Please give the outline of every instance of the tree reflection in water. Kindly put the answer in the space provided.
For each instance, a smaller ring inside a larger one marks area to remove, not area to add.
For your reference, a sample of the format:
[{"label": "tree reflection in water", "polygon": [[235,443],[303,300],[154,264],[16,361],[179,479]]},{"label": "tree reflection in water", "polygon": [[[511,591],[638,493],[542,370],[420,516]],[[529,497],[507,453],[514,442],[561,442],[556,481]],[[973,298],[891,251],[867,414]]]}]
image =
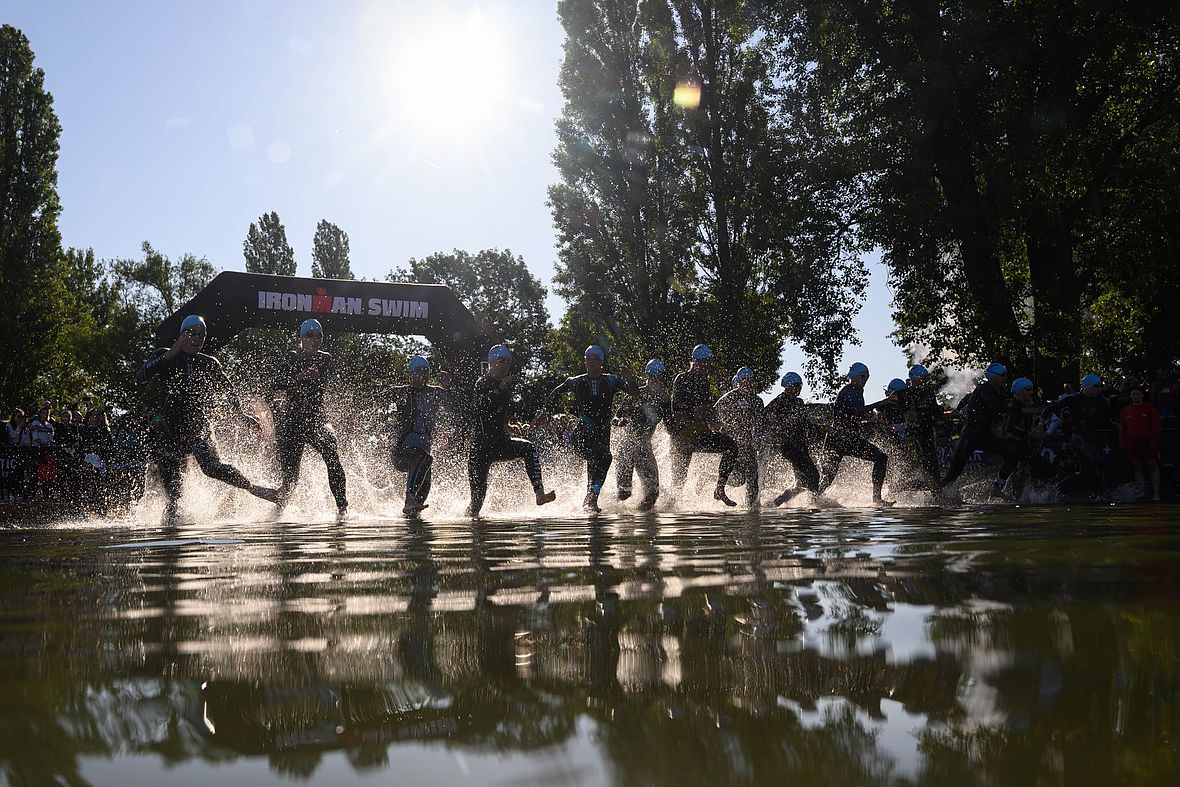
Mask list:
[{"label": "tree reflection in water", "polygon": [[[267,757],[274,774],[299,780],[317,774],[327,752],[340,751],[357,772],[387,768],[393,747],[429,743],[472,754],[556,752],[578,739],[593,743],[609,778],[624,783],[804,780],[817,783],[1148,783],[1169,781],[1180,769],[1174,730],[1180,729],[1179,614],[1175,554],[1180,524],[1091,511],[1090,521],[1044,521],[1044,513],[901,512],[888,518],[803,513],[725,518],[652,516],[571,521],[317,525],[225,525],[213,534],[166,533],[182,544],[94,550],[93,531],[31,531],[2,542],[8,577],[3,587],[0,771],[10,784],[84,783],[87,758],[156,756],[162,764]],[[231,534],[241,543],[208,543]]]}]

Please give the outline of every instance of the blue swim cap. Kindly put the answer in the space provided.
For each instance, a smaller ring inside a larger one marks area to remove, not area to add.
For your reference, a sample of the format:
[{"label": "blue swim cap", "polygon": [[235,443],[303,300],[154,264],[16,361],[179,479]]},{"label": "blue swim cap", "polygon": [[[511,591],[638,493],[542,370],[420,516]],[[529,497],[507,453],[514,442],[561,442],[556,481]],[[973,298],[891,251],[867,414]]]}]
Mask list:
[{"label": "blue swim cap", "polygon": [[667,371],[667,367],[662,361],[657,358],[653,358],[646,363],[644,370],[645,373],[650,375],[663,373]]},{"label": "blue swim cap", "polygon": [[899,378],[893,378],[888,384],[885,389],[887,393],[891,394],[904,389],[907,387],[907,383]]},{"label": "blue swim cap", "polygon": [[306,337],[308,333],[314,330],[319,330],[322,334],[323,330],[322,324],[316,319],[307,319],[300,325],[299,332],[299,337],[302,338]]},{"label": "blue swim cap", "polygon": [[1030,378],[1021,377],[1014,380],[1011,385],[1010,388],[1011,393],[1015,394],[1026,390],[1030,390],[1034,388],[1034,385]]},{"label": "blue swim cap", "polygon": [[910,369],[908,375],[908,379],[913,380],[923,379],[929,377],[930,373],[928,369],[923,364],[915,364]]},{"label": "blue swim cap", "polygon": [[1098,387],[1102,385],[1102,380],[1100,376],[1094,373],[1090,373],[1081,379],[1081,389],[1084,390],[1094,387]]},{"label": "blue swim cap", "polygon": [[702,343],[695,346],[692,351],[691,356],[691,360],[696,361],[707,360],[712,358],[713,354],[710,348],[706,345]]},{"label": "blue swim cap", "polygon": [[743,380],[753,377],[754,373],[752,369],[748,367],[740,367],[734,375],[731,381],[732,387],[736,387]]},{"label": "blue swim cap", "polygon": [[849,378],[853,378],[861,376],[867,376],[869,373],[869,369],[865,364],[858,362],[852,364],[846,376]]},{"label": "blue swim cap", "polygon": [[988,380],[991,380],[998,376],[1007,374],[1008,370],[1006,366],[1000,363],[993,363],[986,368],[984,377]]},{"label": "blue swim cap", "polygon": [[488,362],[494,362],[503,359],[507,359],[511,358],[511,351],[505,344],[497,344],[488,350]]},{"label": "blue swim cap", "polygon": [[425,358],[417,355],[410,358],[408,362],[408,372],[413,373],[428,370],[430,366],[429,361]]},{"label": "blue swim cap", "polygon": [[783,388],[799,385],[801,386],[803,381],[801,376],[796,372],[791,371],[785,374],[780,381]]},{"label": "blue swim cap", "polygon": [[180,327],[178,336],[184,333],[188,330],[194,327],[201,327],[207,329],[206,321],[199,315],[188,315],[183,320]]},{"label": "blue swim cap", "polygon": [[605,359],[605,354],[602,348],[597,345],[591,345],[586,348],[584,352],[584,357],[595,357],[602,361]]}]

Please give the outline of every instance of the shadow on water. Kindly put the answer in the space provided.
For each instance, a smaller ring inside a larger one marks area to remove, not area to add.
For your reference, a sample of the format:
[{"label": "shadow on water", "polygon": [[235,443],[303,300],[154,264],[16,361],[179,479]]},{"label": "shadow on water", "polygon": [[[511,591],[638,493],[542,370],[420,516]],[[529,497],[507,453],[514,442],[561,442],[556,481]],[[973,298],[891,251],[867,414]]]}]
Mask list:
[{"label": "shadow on water", "polygon": [[1180,726],[1180,520],[1172,509],[1008,509],[624,516],[586,519],[463,522],[233,523],[147,534],[134,530],[25,530],[0,533],[5,573],[0,654],[0,774],[11,784],[126,782],[146,767],[160,780],[206,782],[214,764],[230,782],[261,762],[269,780],[389,778],[412,766],[415,781],[624,783],[1021,784],[1171,783],[1180,771]]}]

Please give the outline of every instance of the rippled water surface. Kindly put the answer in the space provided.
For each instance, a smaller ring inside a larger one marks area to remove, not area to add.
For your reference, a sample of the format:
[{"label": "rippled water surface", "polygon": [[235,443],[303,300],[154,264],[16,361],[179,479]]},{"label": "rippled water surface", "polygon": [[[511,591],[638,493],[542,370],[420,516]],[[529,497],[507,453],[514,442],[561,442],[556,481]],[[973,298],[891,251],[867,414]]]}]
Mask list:
[{"label": "rippled water surface", "polygon": [[1178,784],[1180,778],[1180,516],[1174,507],[806,512],[468,521],[355,520],[344,523],[219,523],[171,530],[115,525],[0,530],[0,780],[12,784],[249,784],[282,783],[517,784]]}]

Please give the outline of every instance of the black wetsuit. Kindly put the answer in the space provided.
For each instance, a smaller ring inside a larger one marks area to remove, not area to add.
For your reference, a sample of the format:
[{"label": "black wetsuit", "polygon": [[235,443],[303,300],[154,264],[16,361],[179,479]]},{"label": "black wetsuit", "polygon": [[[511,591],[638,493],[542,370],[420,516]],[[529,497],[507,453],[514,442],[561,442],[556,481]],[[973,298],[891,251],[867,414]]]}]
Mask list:
[{"label": "black wetsuit", "polygon": [[1114,430],[1114,416],[1108,400],[1101,396],[1088,396],[1084,393],[1077,393],[1059,400],[1046,407],[1045,415],[1061,414],[1065,420],[1066,427],[1071,435],[1076,435],[1088,441],[1097,441],[1100,437],[1099,433]]},{"label": "black wetsuit", "polygon": [[158,376],[160,389],[156,420],[152,431],[150,453],[159,470],[167,497],[166,515],[174,515],[181,492],[181,472],[185,457],[191,454],[206,475],[234,486],[257,494],[258,490],[238,469],[221,461],[212,437],[209,414],[228,402],[244,417],[236,391],[216,358],[206,354],[181,352],[171,360],[166,359],[169,348],[158,348],[137,371],[136,379],[141,385]]},{"label": "black wetsuit", "polygon": [[1030,434],[1039,416],[1045,409],[1045,405],[1032,398],[1024,400],[1014,397],[1008,401],[1004,418],[1004,432],[1006,436],[1022,447],[1026,445]]},{"label": "black wetsuit", "polygon": [[551,391],[548,402],[553,409],[563,394],[573,392],[575,399],[575,413],[579,420],[573,431],[572,439],[575,452],[587,462],[587,492],[593,495],[599,495],[613,459],[610,449],[611,424],[614,396],[625,389],[631,395],[638,395],[638,388],[634,380],[628,381],[619,375],[601,374],[594,376],[583,374],[565,380]]},{"label": "black wetsuit", "polygon": [[905,388],[897,392],[903,412],[903,417],[906,427],[905,437],[903,442],[915,457],[933,487],[940,480],[940,469],[936,444],[936,427],[937,421],[943,410],[937,399],[937,390],[930,383],[918,386]]},{"label": "black wetsuit", "polygon": [[431,489],[433,457],[430,452],[440,409],[455,410],[454,398],[449,390],[436,386],[417,387],[405,385],[394,387],[394,394],[397,407],[397,424],[395,445],[392,452],[393,464],[396,470],[407,473],[406,493],[415,497],[419,503],[424,503]]},{"label": "black wetsuit", "polygon": [[833,407],[832,427],[825,444],[820,491],[824,491],[834,481],[841,459],[846,456],[853,456],[873,463],[872,480],[874,498],[879,500],[887,469],[887,455],[879,448],[865,439],[861,434],[861,419],[867,412],[879,408],[881,401],[869,406],[864,403],[863,389],[849,382],[839,393]]},{"label": "black wetsuit", "polygon": [[544,491],[540,459],[536,449],[530,441],[510,437],[507,431],[508,410],[510,398],[509,387],[502,388],[499,380],[488,373],[477,379],[474,387],[473,406],[476,423],[468,463],[468,477],[471,491],[470,516],[478,515],[486,498],[488,472],[492,463],[517,459],[523,460],[527,474],[535,490],[539,494]]},{"label": "black wetsuit", "polygon": [[1068,438],[1066,454],[1072,455],[1083,473],[1093,477],[1083,486],[1105,485],[1107,481],[1108,457],[1117,450],[1114,418],[1108,398],[1101,396],[1089,396],[1084,393],[1078,393],[1053,402],[1045,411],[1045,416],[1060,415],[1064,423],[1064,431]]},{"label": "black wetsuit", "polygon": [[[799,396],[784,391],[767,403],[765,413],[772,427],[782,454],[794,471],[796,485],[815,494],[819,492],[819,471],[811,456],[810,447],[822,440],[822,434],[817,425],[807,417],[807,406]],[[786,498],[792,490],[788,490],[780,498]]]},{"label": "black wetsuit", "polygon": [[1006,411],[1005,393],[986,381],[978,384],[960,408],[966,419],[946,474],[941,481],[943,485],[951,483],[960,476],[974,452],[978,450],[1000,456],[1004,460],[999,472],[1000,479],[1007,479],[1015,468],[1020,455],[1019,448],[1012,441],[994,434],[993,430]]},{"label": "black wetsuit", "polygon": [[[277,429],[277,450],[281,473],[280,495],[282,504],[287,502],[298,480],[304,447],[309,446],[321,456],[326,466],[329,487],[339,510],[347,509],[346,478],[339,455],[337,438],[330,424],[326,423],[324,411],[324,395],[332,374],[332,359],[328,353],[321,351],[310,353],[292,351],[284,356],[272,385],[272,391],[285,391],[285,402]],[[318,378],[299,380],[296,376],[312,369],[318,372]]]},{"label": "black wetsuit", "polygon": [[735,467],[745,484],[747,505],[752,505],[756,502],[760,491],[757,449],[764,425],[764,406],[757,394],[734,387],[719,398],[715,406],[715,412],[725,434],[731,437],[736,447],[735,458]]},{"label": "black wetsuit", "polygon": [[625,421],[622,431],[622,441],[616,468],[616,480],[619,499],[627,499],[631,496],[633,476],[638,475],[644,494],[639,508],[650,508],[659,496],[659,480],[658,467],[652,446],[652,439],[656,426],[662,421],[670,418],[671,410],[670,394],[666,386],[659,386],[659,392],[649,383],[639,388],[638,396],[626,395],[621,399],[616,415]]},{"label": "black wetsuit", "polygon": [[680,490],[684,485],[693,453],[721,453],[717,482],[718,488],[724,488],[736,460],[736,446],[732,438],[721,432],[715,432],[710,429],[710,424],[717,424],[713,407],[715,399],[706,374],[691,369],[677,375],[673,383],[671,396],[673,415],[671,438],[671,470],[673,487]]}]

